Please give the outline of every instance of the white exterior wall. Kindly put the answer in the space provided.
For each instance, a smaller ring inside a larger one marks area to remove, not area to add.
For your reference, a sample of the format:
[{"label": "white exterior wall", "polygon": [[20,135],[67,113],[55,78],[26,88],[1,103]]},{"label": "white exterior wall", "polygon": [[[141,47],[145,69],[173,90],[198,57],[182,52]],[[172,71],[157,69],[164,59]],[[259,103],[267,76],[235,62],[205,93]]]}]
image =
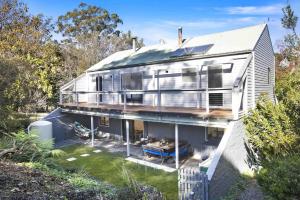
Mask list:
[{"label": "white exterior wall", "polygon": [[[76,86],[74,87],[76,87],[76,91],[78,92],[83,91],[88,91],[88,78],[86,74],[81,75],[79,78],[77,78],[75,82]],[[87,102],[88,100],[88,96],[84,94],[79,94],[78,97],[78,101],[81,102]],[[75,91],[75,88],[74,89]]]},{"label": "white exterior wall", "polygon": [[[182,81],[181,69],[188,68],[197,68],[198,70],[202,69],[201,81],[200,88],[207,88],[207,78],[206,73],[207,69],[207,65],[221,64],[226,69],[232,62],[233,64],[232,73],[223,73],[223,85],[230,88],[244,62],[246,61],[247,54],[243,54],[241,55],[227,56],[194,60],[160,64],[135,67],[111,70],[103,72],[96,72],[92,73],[95,77],[97,73],[106,76],[109,74],[114,76],[114,91],[119,91],[121,84],[120,82],[121,74],[126,73],[139,72],[143,72],[143,90],[150,90],[157,89],[157,80],[153,81],[153,75],[157,69],[159,72],[159,77],[160,89],[197,89],[197,82],[186,82]],[[172,106],[195,107],[197,106],[197,97],[196,93],[162,93],[161,98],[161,106]],[[156,105],[157,101],[157,94],[144,94],[144,105]],[[112,98],[115,98],[114,102],[117,103],[118,99],[117,95],[105,94],[103,97],[103,103],[112,103]],[[111,78],[103,81],[103,91],[111,91]],[[231,93],[224,95],[224,106],[230,108],[231,108]],[[205,107],[205,94],[203,93],[200,97],[202,105],[199,106]],[[95,99],[90,93],[89,97],[89,101],[93,102]],[[96,91],[96,86],[90,87],[90,91]],[[89,83],[95,85],[96,81]]]},{"label": "white exterior wall", "polygon": [[[268,30],[269,29],[265,28],[255,48],[254,53],[255,59],[254,57],[255,73],[255,101],[258,101],[257,100],[261,94],[266,93],[267,93],[269,97],[273,100],[274,100],[274,96],[275,76],[275,59],[271,41]],[[268,68],[270,68],[270,84],[268,84]]]}]

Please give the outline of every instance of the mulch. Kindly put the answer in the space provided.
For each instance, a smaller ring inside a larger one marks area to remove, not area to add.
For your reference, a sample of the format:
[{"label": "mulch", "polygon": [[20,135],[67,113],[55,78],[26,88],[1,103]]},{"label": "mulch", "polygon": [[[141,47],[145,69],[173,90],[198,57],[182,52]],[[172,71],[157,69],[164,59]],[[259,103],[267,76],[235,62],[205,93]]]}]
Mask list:
[{"label": "mulch", "polygon": [[56,177],[50,176],[38,170],[29,168],[22,166],[16,165],[15,163],[9,162],[0,161],[0,200],[4,199],[17,200],[24,200],[31,199],[29,200],[64,199],[80,200],[91,199],[102,199],[99,194],[94,191],[82,191],[78,189],[73,187],[68,183],[61,179]]}]

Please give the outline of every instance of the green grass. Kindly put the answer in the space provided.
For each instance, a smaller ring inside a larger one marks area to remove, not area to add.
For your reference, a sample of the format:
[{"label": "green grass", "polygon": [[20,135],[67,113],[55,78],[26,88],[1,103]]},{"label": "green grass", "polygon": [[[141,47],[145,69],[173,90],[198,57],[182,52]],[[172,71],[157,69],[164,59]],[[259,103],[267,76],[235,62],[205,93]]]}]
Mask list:
[{"label": "green grass", "polygon": [[[59,164],[66,168],[82,168],[86,171],[92,176],[96,177],[102,181],[112,184],[118,187],[125,186],[126,183],[121,174],[123,164],[126,168],[138,182],[156,187],[160,191],[169,199],[177,199],[178,188],[177,187],[177,172],[170,173],[158,170],[140,165],[126,161],[122,155],[108,152],[102,149],[102,152],[98,153],[94,153],[92,152],[94,149],[90,147],[82,145],[71,145],[73,146],[66,147],[62,149],[67,153],[66,155],[57,159],[58,164]],[[76,157],[77,160],[70,162],[65,160],[70,157]],[[80,155],[88,152],[91,155],[87,157],[81,157]]]}]

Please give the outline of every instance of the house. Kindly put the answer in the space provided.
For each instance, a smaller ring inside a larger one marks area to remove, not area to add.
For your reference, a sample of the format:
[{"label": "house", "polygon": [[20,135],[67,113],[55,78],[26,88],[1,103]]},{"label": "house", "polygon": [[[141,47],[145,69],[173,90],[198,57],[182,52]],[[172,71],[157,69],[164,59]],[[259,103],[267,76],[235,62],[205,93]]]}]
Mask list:
[{"label": "house", "polygon": [[[214,34],[205,35],[188,39],[183,39],[181,27],[178,31],[178,44],[174,45],[164,44],[153,45],[139,48],[133,38],[133,49],[117,52],[108,57],[86,70],[83,74],[63,86],[60,91],[60,113],[71,116],[78,121],[83,120],[92,130],[96,129],[102,133],[108,134],[125,142],[127,157],[134,157],[132,150],[133,144],[147,138],[154,138],[158,140],[166,138],[173,139],[174,143],[174,168],[179,168],[185,165],[181,158],[181,143],[187,143],[192,150],[191,163],[207,166],[207,175],[212,184],[211,188],[215,188],[221,194],[212,194],[212,198],[223,194],[236,172],[242,172],[248,168],[246,159],[247,153],[244,144],[244,130],[241,118],[250,110],[254,108],[259,97],[263,93],[274,99],[275,72],[275,63],[274,54],[267,24],[258,25]],[[56,140],[63,139],[61,135],[56,135]]]}]

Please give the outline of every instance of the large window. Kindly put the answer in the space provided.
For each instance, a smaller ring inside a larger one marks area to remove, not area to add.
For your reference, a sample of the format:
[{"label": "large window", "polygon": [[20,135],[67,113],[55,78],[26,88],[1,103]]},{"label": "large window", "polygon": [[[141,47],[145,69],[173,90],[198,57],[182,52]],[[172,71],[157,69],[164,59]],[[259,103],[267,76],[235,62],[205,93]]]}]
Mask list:
[{"label": "large window", "polygon": [[[125,90],[142,90],[142,73],[138,72],[136,73],[131,73],[123,74],[122,77],[122,89]],[[133,103],[142,104],[143,102],[143,94],[126,94],[126,103]],[[124,104],[124,95],[122,95],[122,101]]]},{"label": "large window", "polygon": [[127,73],[122,75],[122,89],[125,90],[142,90],[142,73],[138,72],[136,73]]},{"label": "large window", "polygon": [[109,117],[100,117],[100,126],[109,126]]},{"label": "large window", "polygon": [[[209,66],[208,69],[208,88],[222,88],[223,84],[222,78],[222,66]],[[212,106],[223,106],[223,93],[210,93],[209,96],[209,105]]]},{"label": "large window", "polygon": [[197,70],[194,68],[184,68],[186,69],[182,69],[182,81],[183,83],[187,83],[196,82],[197,80]]},{"label": "large window", "polygon": [[222,66],[209,66],[208,69],[208,88],[221,88],[222,86],[223,81],[222,80]]},{"label": "large window", "polygon": [[[96,91],[98,92],[99,91],[103,91],[103,80],[102,76],[97,76],[96,79]],[[99,102],[102,102],[102,94],[99,94],[98,99],[99,97]]]}]

